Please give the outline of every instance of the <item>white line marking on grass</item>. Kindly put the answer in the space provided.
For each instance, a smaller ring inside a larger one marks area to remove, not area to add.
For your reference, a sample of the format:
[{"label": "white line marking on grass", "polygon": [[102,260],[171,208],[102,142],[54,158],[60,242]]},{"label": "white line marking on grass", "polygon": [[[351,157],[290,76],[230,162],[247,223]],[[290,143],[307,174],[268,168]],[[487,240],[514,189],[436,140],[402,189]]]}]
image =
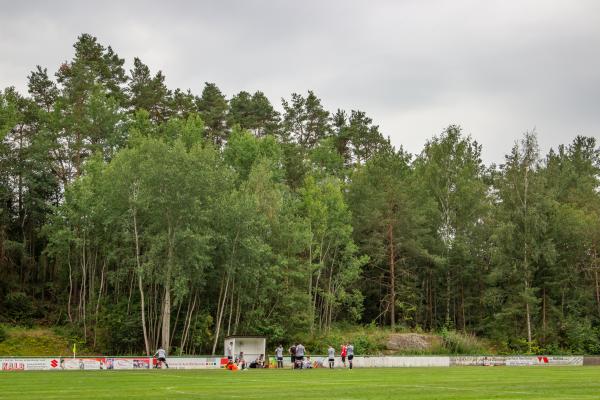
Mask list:
[{"label": "white line marking on grass", "polygon": [[[488,389],[480,387],[476,388],[465,388],[445,386],[423,385],[398,385],[405,387],[413,387],[421,389],[440,389],[444,390],[467,391],[481,392],[482,391],[491,393],[514,394],[526,395],[530,396],[534,395],[539,396],[545,396],[544,394],[539,392],[523,391],[519,391],[496,389]],[[561,400],[574,399],[578,399],[585,398],[596,399],[599,397],[592,395],[588,395],[584,394],[582,395],[578,395],[575,397],[562,397]]]},{"label": "white line marking on grass", "polygon": [[432,389],[453,390],[458,391],[478,391],[497,392],[511,394],[536,395],[540,393],[533,392],[519,391],[510,391],[498,389],[473,388],[453,387],[449,386],[425,385],[398,385],[405,387],[413,387],[417,388]]}]

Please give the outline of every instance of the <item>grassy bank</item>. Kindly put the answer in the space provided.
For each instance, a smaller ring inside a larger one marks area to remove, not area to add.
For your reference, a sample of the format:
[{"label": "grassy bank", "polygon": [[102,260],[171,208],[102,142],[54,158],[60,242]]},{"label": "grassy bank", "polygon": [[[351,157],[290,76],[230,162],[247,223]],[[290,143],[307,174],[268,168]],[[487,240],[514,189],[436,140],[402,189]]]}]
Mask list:
[{"label": "grassy bank", "polygon": [[[0,340],[0,356],[50,356],[71,355],[74,340],[61,333],[49,328],[39,327],[34,328],[14,327],[8,327],[4,326],[2,329],[4,333],[2,336],[4,340]],[[78,344],[78,354],[90,354],[89,350]]]},{"label": "grassy bank", "polygon": [[[329,345],[339,350],[342,343],[352,343],[357,354],[380,355],[432,355],[455,354],[495,354],[493,347],[486,341],[472,336],[450,331],[437,334],[416,332],[397,332],[373,326],[342,326],[337,327],[326,333],[308,334],[300,334],[285,343],[286,346],[291,340],[303,343],[310,354],[325,354]],[[85,347],[80,338],[70,333],[68,329],[37,327],[33,328],[15,327],[3,327],[4,334],[0,336],[0,356],[48,356],[71,355],[73,343],[77,341],[77,353],[82,355],[107,353],[99,349],[93,350]],[[272,352],[277,345],[275,341],[268,341],[268,347],[267,352]]]}]

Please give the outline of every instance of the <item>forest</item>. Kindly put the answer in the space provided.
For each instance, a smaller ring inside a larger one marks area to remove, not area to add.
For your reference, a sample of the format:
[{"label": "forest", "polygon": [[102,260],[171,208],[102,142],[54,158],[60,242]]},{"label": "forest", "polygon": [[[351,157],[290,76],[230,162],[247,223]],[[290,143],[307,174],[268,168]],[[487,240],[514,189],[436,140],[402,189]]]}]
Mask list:
[{"label": "forest", "polygon": [[262,91],[242,91],[227,99],[215,83],[206,83],[201,93],[166,87],[164,75],[135,58],[130,71],[115,50],[84,33],[75,40],[73,57],[52,71],[37,65],[27,77],[28,93],[20,93],[12,86],[0,92],[0,322],[8,325],[69,327],[90,348],[111,354],[153,353],[159,345],[179,354],[214,354],[222,351],[222,337],[233,334],[259,334],[288,344],[299,332],[322,334],[337,326],[371,325],[394,331],[456,331],[483,337],[519,352],[600,353],[600,151],[596,138],[580,136],[541,155],[535,131],[525,132],[500,165],[485,165],[480,144],[456,124],[434,133],[417,155],[395,147],[368,115],[360,110],[326,110],[314,92],[294,93],[275,107]]}]

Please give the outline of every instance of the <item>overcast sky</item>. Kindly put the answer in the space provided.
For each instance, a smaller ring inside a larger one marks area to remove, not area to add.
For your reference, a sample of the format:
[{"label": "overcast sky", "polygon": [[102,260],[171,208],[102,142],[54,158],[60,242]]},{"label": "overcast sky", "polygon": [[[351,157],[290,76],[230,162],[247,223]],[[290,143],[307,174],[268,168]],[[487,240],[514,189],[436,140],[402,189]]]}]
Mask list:
[{"label": "overcast sky", "polygon": [[127,62],[128,69],[137,55],[154,71],[163,70],[170,88],[180,87],[200,94],[205,81],[215,82],[229,98],[240,90],[265,92],[279,109],[281,97],[313,89],[331,112],[338,108],[364,110],[396,146],[403,145],[409,152],[419,152],[426,140],[450,124],[458,124],[482,144],[485,162],[500,162],[523,132],[536,128],[542,151],[570,141],[578,134],[600,138],[600,0],[509,0],[297,1],[150,1],[142,2],[32,1],[0,0],[0,87],[14,86],[25,92],[27,75],[38,63],[54,73],[60,63],[72,57],[75,38],[84,32],[97,36],[102,45],[111,45]]}]

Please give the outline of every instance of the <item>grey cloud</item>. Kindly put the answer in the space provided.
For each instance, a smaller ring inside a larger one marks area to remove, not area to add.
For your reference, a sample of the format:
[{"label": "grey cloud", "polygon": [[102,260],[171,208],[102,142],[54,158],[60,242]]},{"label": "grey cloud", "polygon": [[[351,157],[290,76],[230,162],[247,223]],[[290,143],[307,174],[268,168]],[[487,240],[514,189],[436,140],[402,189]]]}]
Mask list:
[{"label": "grey cloud", "polygon": [[154,71],[162,69],[170,86],[200,92],[205,81],[215,82],[230,96],[241,90],[263,90],[275,104],[291,93],[314,89],[328,108],[364,109],[396,145],[404,144],[410,152],[419,152],[425,141],[451,123],[458,123],[483,145],[486,162],[499,162],[524,131],[537,127],[543,151],[571,140],[576,133],[600,137],[600,36],[600,2],[592,0],[554,1],[535,0],[375,1],[239,1],[105,2],[4,2],[0,19],[0,86],[14,85],[24,91],[26,74],[38,63],[54,71],[61,61],[72,57],[72,43],[82,31],[96,35],[102,43],[111,45],[130,64],[134,56],[140,56]]}]

